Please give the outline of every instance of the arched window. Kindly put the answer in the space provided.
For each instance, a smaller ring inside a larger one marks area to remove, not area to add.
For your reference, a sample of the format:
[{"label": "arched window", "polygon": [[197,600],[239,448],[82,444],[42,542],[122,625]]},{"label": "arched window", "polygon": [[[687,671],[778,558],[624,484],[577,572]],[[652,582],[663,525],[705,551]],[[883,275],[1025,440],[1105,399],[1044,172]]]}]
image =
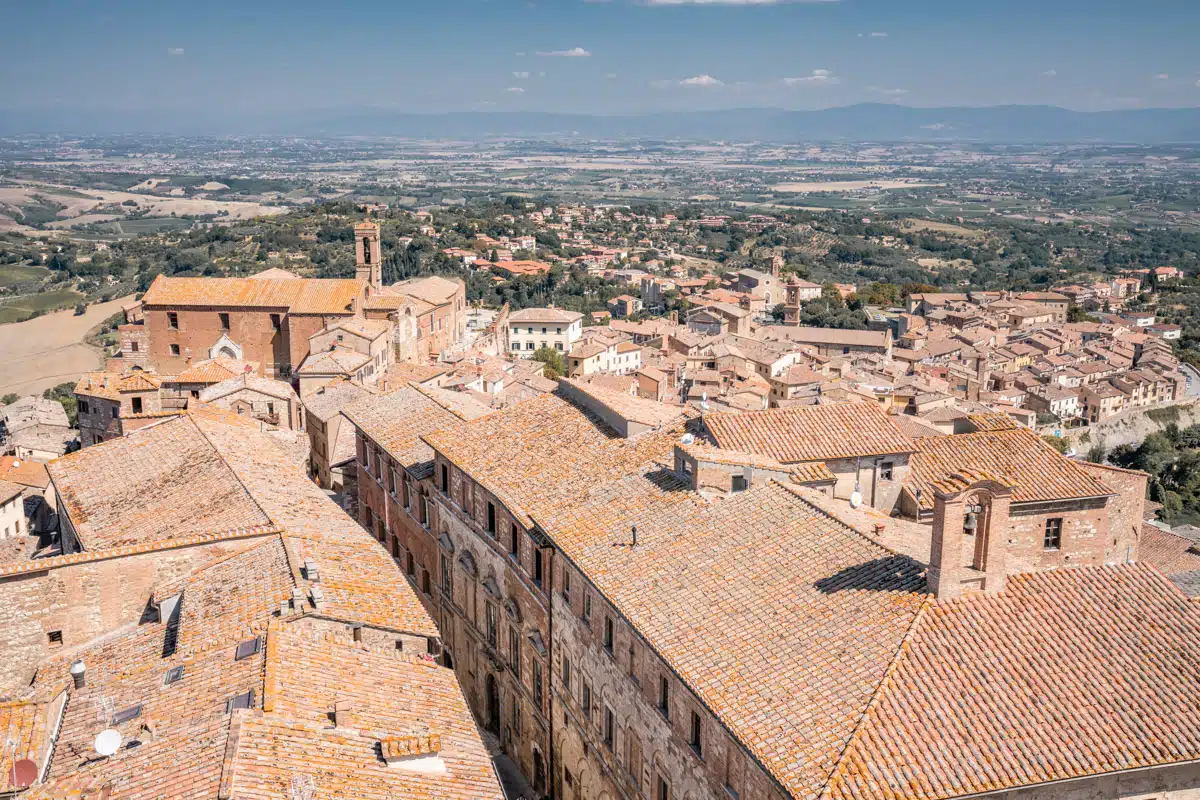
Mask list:
[{"label": "arched window", "polygon": [[371,264],[372,255],[371,248],[371,239],[368,237],[363,237],[362,244],[363,244],[364,262],[366,264]]}]

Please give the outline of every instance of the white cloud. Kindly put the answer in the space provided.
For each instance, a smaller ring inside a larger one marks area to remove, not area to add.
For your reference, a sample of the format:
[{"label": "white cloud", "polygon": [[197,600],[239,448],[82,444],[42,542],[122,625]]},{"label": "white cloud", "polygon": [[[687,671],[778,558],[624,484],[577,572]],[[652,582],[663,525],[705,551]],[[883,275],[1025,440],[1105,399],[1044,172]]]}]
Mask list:
[{"label": "white cloud", "polygon": [[789,77],[783,79],[784,84],[789,86],[800,85],[825,85],[838,83],[839,79],[830,70],[824,69],[814,69],[810,75],[799,77]]},{"label": "white cloud", "polygon": [[704,74],[678,81],[680,86],[690,87],[713,88],[723,86],[723,82],[707,74]]},{"label": "white cloud", "polygon": [[1159,73],[1154,76],[1154,80],[1169,80],[1169,73]]},{"label": "white cloud", "polygon": [[1057,76],[1057,70],[1052,68],[1046,70],[1041,73],[1043,77],[1052,78]]},{"label": "white cloud", "polygon": [[526,79],[530,77],[530,72],[526,71],[515,71],[511,73],[515,78],[520,79]]},{"label": "white cloud", "polygon": [[607,73],[606,78],[610,80],[615,79],[618,77],[617,73]]},{"label": "white cloud", "polygon": [[593,53],[581,47],[576,47],[565,50],[547,51],[537,52],[537,56],[548,57],[590,57]]},{"label": "white cloud", "polygon": [[517,94],[524,93],[524,89],[520,87],[510,87],[505,90],[508,93],[515,93]]},{"label": "white cloud", "polygon": [[526,53],[524,52],[517,52],[515,55],[518,57],[522,57],[526,56]]},{"label": "white cloud", "polygon": [[897,98],[908,94],[910,90],[899,88],[885,88],[870,86],[868,90],[888,97]]},{"label": "white cloud", "polygon": [[184,48],[180,47],[171,47],[167,49],[167,54],[170,56],[183,56],[185,52]]},{"label": "white cloud", "polygon": [[869,37],[878,38],[886,38],[889,34],[886,32],[871,32]]}]

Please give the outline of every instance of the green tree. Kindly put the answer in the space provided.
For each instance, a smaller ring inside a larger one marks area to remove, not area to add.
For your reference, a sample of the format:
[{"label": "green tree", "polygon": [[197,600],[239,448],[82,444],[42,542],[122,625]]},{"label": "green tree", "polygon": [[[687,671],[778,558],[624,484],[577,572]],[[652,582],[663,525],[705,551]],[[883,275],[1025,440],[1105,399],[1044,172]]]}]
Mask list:
[{"label": "green tree", "polygon": [[1067,449],[1067,442],[1060,437],[1050,436],[1042,436],[1045,441],[1061,453],[1065,453]]},{"label": "green tree", "polygon": [[51,388],[47,388],[43,393],[44,398],[58,401],[63,407],[68,417],[69,426],[76,427],[78,419],[78,404],[74,395],[75,383],[63,383]]},{"label": "green tree", "polygon": [[18,394],[14,393],[9,393],[0,398],[0,404],[5,405],[9,405],[15,402],[20,399]]},{"label": "green tree", "polygon": [[542,347],[535,351],[532,356],[533,360],[541,362],[545,365],[544,370],[544,376],[548,378],[553,379],[565,375],[567,371],[566,361],[562,352],[556,349],[548,347]]}]

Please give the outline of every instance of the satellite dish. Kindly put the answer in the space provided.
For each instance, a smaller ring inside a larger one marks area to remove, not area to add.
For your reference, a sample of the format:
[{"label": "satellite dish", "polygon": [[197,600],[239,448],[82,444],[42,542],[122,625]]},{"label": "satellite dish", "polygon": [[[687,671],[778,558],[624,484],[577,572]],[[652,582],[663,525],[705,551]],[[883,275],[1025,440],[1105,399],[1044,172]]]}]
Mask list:
[{"label": "satellite dish", "polygon": [[98,754],[105,757],[115,754],[120,747],[122,742],[122,737],[120,732],[115,729],[106,729],[96,736],[95,743],[95,749]]},{"label": "satellite dish", "polygon": [[681,438],[680,443],[684,445],[690,445],[694,443],[695,439],[694,435],[690,433],[685,433]]},{"label": "satellite dish", "polygon": [[37,778],[38,770],[34,761],[27,759],[23,759],[15,761],[10,771],[9,780],[10,784],[17,788],[25,788],[30,786]]},{"label": "satellite dish", "polygon": [[862,494],[858,491],[855,491],[850,495],[849,502],[852,508],[857,508],[861,506],[863,502]]}]

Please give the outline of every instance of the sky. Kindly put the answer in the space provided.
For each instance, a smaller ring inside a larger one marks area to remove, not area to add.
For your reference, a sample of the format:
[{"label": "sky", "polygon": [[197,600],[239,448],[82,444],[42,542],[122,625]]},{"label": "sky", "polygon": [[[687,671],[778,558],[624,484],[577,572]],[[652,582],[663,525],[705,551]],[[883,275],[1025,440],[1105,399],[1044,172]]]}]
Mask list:
[{"label": "sky", "polygon": [[916,106],[1047,104],[1081,110],[1200,106],[1200,0],[705,0],[239,0],[0,0],[6,35],[0,37],[0,109],[89,109],[267,115],[293,111],[373,107],[419,112],[476,111],[549,111],[603,114],[755,107],[813,109],[867,102],[890,102]]}]

